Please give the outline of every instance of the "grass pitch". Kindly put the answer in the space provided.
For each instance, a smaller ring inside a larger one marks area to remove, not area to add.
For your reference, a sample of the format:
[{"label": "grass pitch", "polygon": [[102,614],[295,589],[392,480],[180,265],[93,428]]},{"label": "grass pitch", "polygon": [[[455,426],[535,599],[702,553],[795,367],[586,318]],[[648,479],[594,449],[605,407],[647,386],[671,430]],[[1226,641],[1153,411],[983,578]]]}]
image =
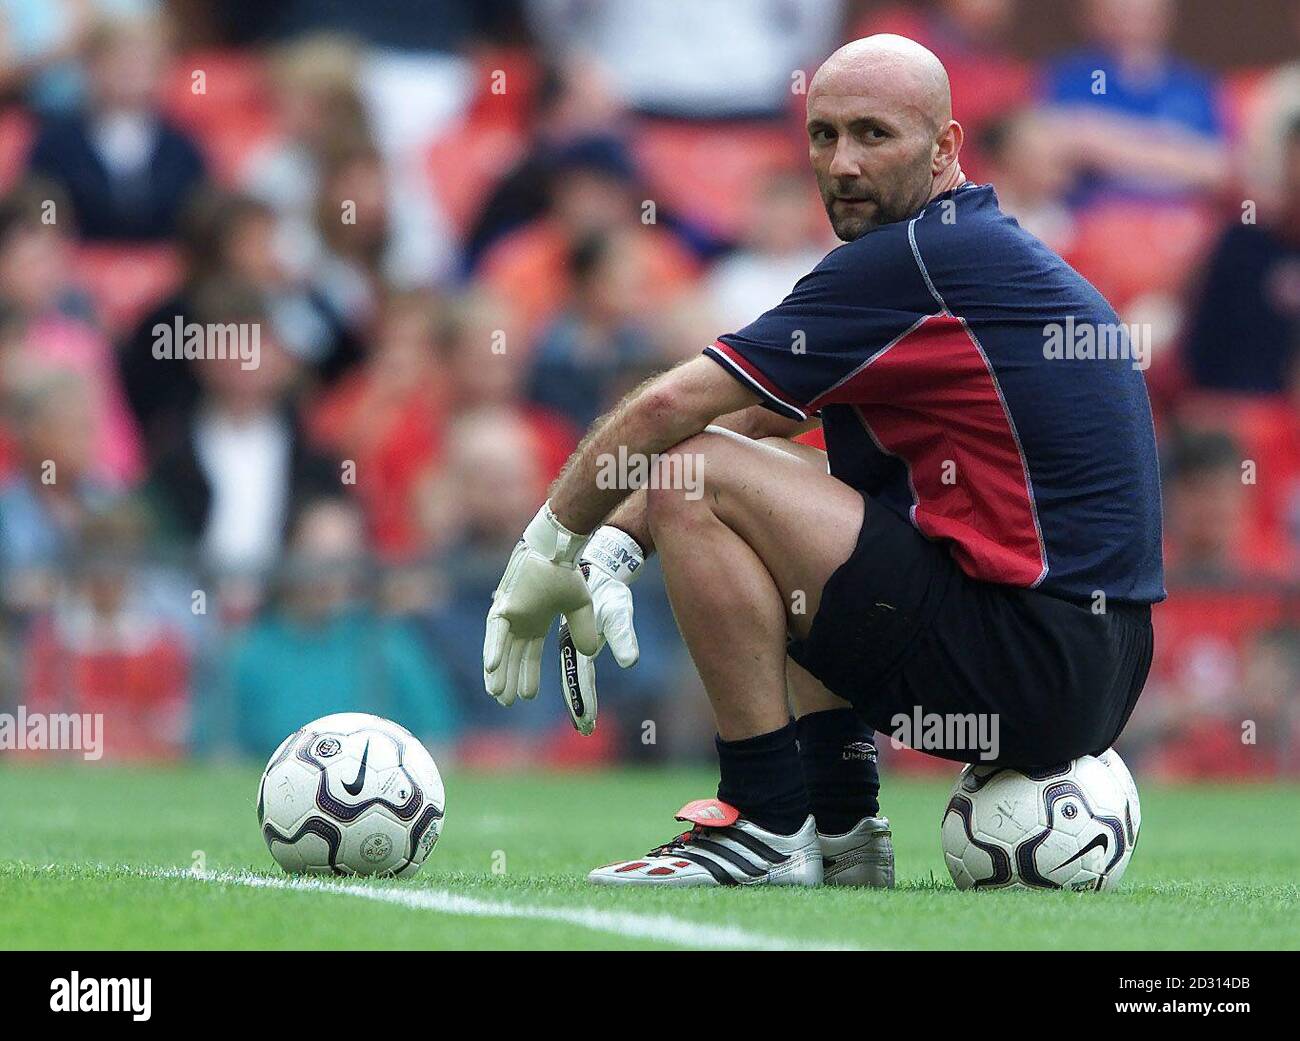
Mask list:
[{"label": "grass pitch", "polygon": [[[682,803],[713,791],[714,775],[693,771],[491,775],[449,772],[447,827],[423,872],[410,881],[295,882],[278,871],[261,841],[253,808],[258,767],[236,766],[157,769],[28,765],[0,770],[0,947],[16,949],[393,949],[621,949],[707,947],[825,947],[967,949],[1263,949],[1300,947],[1300,848],[1292,823],[1300,818],[1300,786],[1170,787],[1142,784],[1143,832],[1123,885],[1114,893],[958,893],[949,882],[939,849],[939,822],[948,786],[886,777],[884,811],[893,821],[899,884],[893,892],[756,888],[657,892],[597,889],[582,882],[589,867],[643,851],[681,829],[670,817]],[[207,877],[190,873],[197,860]]]}]

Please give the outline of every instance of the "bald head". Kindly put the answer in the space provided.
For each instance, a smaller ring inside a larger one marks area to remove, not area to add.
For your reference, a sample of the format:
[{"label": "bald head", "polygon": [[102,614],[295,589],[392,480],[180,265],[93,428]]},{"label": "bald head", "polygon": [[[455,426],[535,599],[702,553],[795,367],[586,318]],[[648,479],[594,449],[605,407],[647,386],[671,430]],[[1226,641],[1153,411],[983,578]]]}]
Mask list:
[{"label": "bald head", "polygon": [[881,34],[853,41],[834,52],[815,74],[809,86],[807,101],[810,155],[831,223],[840,237],[850,241],[878,225],[908,218],[936,195],[962,182],[957,160],[962,132],[952,118],[949,78],[941,62],[931,51],[904,36]]},{"label": "bald head", "polygon": [[952,118],[950,84],[945,68],[933,52],[909,38],[892,34],[879,34],[849,42],[832,54],[815,74],[809,88],[809,98],[820,91],[830,94],[871,97],[891,100],[900,111],[909,111],[929,121],[936,130]]}]

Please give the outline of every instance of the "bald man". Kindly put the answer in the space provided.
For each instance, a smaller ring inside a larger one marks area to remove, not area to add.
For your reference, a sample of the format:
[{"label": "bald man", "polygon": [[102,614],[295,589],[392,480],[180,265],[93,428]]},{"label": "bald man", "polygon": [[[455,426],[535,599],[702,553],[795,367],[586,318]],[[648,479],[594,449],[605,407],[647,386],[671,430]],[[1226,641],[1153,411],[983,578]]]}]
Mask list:
[{"label": "bald man", "polygon": [[[1163,596],[1155,443],[1141,369],[1112,309],[1084,279],[999,210],[993,187],[968,183],[960,170],[961,126],[952,118],[946,72],[931,52],[900,36],[875,36],[845,45],[816,72],[807,97],[809,156],[839,246],[767,313],[639,389],[593,427],[516,546],[487,617],[484,654],[485,688],[504,705],[536,695],[543,640],[558,615],[569,712],[584,732],[596,720],[593,657],[606,643],[624,668],[637,661],[630,587],[647,553],[657,549],[676,620],[713,706],[721,777],[716,797],[691,802],[676,815],[689,829],[646,855],[591,871],[595,883],[670,886],[776,884],[892,885],[893,857],[888,821],[879,815],[875,731],[950,760],[1043,768],[1110,747],[1144,684],[1151,652],[1150,604]],[[823,424],[827,455],[788,440],[816,418]],[[1101,356],[1082,345],[1089,332],[1111,345]]]}]

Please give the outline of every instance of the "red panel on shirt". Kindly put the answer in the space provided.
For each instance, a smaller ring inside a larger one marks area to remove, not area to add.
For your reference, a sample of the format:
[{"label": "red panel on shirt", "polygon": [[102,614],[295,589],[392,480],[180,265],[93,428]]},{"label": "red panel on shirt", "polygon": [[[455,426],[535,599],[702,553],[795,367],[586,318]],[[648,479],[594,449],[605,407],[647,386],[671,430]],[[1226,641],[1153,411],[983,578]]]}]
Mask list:
[{"label": "red panel on shirt", "polygon": [[855,375],[811,404],[809,410],[834,403],[863,405],[858,415],[881,448],[903,460],[908,466],[915,503],[911,514],[914,524],[926,537],[952,539],[954,558],[968,575],[980,580],[1024,587],[1035,585],[1046,571],[1046,558],[1039,532],[1030,485],[1016,436],[994,376],[978,345],[959,319],[944,314],[930,318],[875,357]]}]

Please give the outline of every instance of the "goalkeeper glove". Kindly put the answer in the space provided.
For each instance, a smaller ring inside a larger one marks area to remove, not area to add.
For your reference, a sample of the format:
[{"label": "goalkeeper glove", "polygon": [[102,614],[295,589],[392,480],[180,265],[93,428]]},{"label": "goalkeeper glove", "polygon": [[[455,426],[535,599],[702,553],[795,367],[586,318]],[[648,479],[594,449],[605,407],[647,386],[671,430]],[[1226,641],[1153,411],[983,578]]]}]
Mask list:
[{"label": "goalkeeper glove", "polygon": [[639,659],[639,648],[633,625],[633,603],[629,586],[639,572],[645,557],[636,540],[618,528],[606,525],[592,535],[579,560],[592,600],[598,637],[595,651],[588,655],[577,646],[569,623],[563,622],[559,631],[561,679],[567,707],[574,726],[582,734],[590,734],[595,728],[597,704],[594,657],[607,642],[620,668],[632,667]]},{"label": "goalkeeper glove", "polygon": [[487,693],[503,705],[513,704],[517,697],[534,698],[539,688],[541,652],[544,638],[556,616],[563,614],[576,649],[594,655],[599,647],[591,597],[576,560],[588,540],[562,526],[546,502],[531,521],[511,555],[488,612],[483,653],[484,682]]}]

